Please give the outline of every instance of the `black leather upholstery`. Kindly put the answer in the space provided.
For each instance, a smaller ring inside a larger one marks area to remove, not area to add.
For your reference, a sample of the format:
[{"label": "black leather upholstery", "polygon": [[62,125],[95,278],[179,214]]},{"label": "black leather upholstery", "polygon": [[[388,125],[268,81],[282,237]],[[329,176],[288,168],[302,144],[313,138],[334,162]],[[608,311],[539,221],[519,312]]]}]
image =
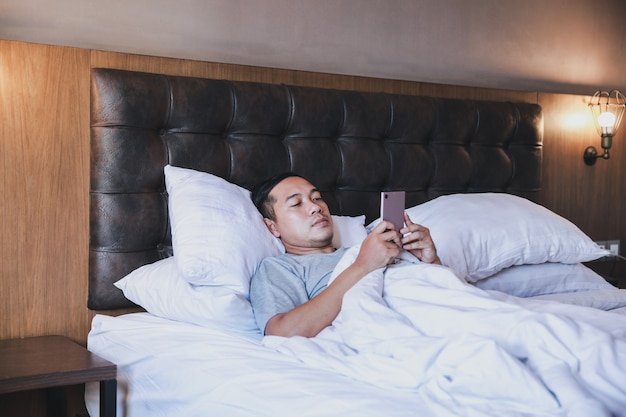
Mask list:
[{"label": "black leather upholstery", "polygon": [[474,101],[322,89],[279,85],[179,77],[105,69],[93,69],[92,74],[91,126],[90,280],[88,306],[92,309],[112,309],[133,305],[111,284],[136,268],[167,255],[170,238],[163,168],[167,164],[210,172],[249,189],[260,180],[283,171],[294,171],[307,177],[322,190],[333,214],[353,215],[366,214],[369,222],[378,217],[380,190],[406,190],[408,207],[444,194],[491,191],[512,193],[537,201],[540,191],[543,121],[540,107],[534,104]]}]

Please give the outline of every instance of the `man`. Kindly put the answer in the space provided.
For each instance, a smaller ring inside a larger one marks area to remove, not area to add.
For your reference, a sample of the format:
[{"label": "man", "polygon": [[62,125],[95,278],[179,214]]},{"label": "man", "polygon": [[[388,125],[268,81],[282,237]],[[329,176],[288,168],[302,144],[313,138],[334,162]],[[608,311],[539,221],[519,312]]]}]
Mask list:
[{"label": "man", "polygon": [[257,322],[266,335],[313,337],[332,323],[340,311],[343,295],[365,275],[392,262],[403,250],[407,250],[421,261],[428,263],[441,263],[428,229],[411,221],[405,212],[405,227],[397,231],[391,222],[381,221],[364,240],[354,263],[340,274],[331,284],[327,285],[330,275],[344,253],[346,248],[333,248],[333,224],[331,214],[319,191],[307,179],[292,173],[286,173],[269,179],[255,188],[252,193],[252,199],[264,218],[265,223],[272,234],[281,240],[287,250],[285,255],[264,260],[251,282],[250,298]]}]

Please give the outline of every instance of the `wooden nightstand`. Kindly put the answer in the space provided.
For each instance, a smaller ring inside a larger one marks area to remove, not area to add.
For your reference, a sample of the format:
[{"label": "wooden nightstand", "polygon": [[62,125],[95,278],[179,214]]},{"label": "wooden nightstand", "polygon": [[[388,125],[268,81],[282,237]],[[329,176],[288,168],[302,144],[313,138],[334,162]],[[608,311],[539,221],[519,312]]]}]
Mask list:
[{"label": "wooden nightstand", "polygon": [[47,402],[48,416],[63,417],[65,412],[64,391],[58,387],[100,381],[100,417],[115,417],[116,412],[117,366],[99,357],[66,337],[58,336],[43,336],[18,339],[0,340],[0,394],[46,388],[47,392]]}]

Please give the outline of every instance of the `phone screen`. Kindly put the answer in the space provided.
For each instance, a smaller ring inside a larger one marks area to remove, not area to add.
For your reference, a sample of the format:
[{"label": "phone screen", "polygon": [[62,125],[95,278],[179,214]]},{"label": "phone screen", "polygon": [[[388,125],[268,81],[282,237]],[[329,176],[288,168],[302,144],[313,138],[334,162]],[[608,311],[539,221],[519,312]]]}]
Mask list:
[{"label": "phone screen", "polygon": [[381,194],[381,218],[392,222],[395,226],[398,232],[404,225],[405,197],[405,191],[384,192],[384,190]]}]

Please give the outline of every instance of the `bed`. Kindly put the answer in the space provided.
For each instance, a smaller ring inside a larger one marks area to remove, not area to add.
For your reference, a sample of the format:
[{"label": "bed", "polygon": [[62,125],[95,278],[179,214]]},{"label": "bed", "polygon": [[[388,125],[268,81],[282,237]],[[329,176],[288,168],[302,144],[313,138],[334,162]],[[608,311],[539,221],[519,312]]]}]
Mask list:
[{"label": "bed", "polygon": [[[626,416],[626,296],[581,263],[608,255],[574,225],[540,205],[543,118],[537,104],[462,100],[172,76],[110,69],[93,69],[91,95],[91,160],[89,309],[107,311],[137,307],[142,311],[120,315],[96,314],[88,339],[88,349],[118,365],[118,416],[409,416],[495,416]],[[423,265],[410,260],[369,275],[344,297],[344,308],[334,323],[315,338],[264,337],[256,325],[248,297],[250,279],[262,258],[282,254],[281,243],[271,236],[249,200],[249,190],[260,180],[288,170],[305,176],[320,189],[334,217],[335,245],[349,248],[336,271],[347,266],[378,216],[381,191],[406,191],[406,208],[413,220],[429,227],[444,266]],[[87,386],[86,401],[90,415],[98,415],[98,387]]]}]

